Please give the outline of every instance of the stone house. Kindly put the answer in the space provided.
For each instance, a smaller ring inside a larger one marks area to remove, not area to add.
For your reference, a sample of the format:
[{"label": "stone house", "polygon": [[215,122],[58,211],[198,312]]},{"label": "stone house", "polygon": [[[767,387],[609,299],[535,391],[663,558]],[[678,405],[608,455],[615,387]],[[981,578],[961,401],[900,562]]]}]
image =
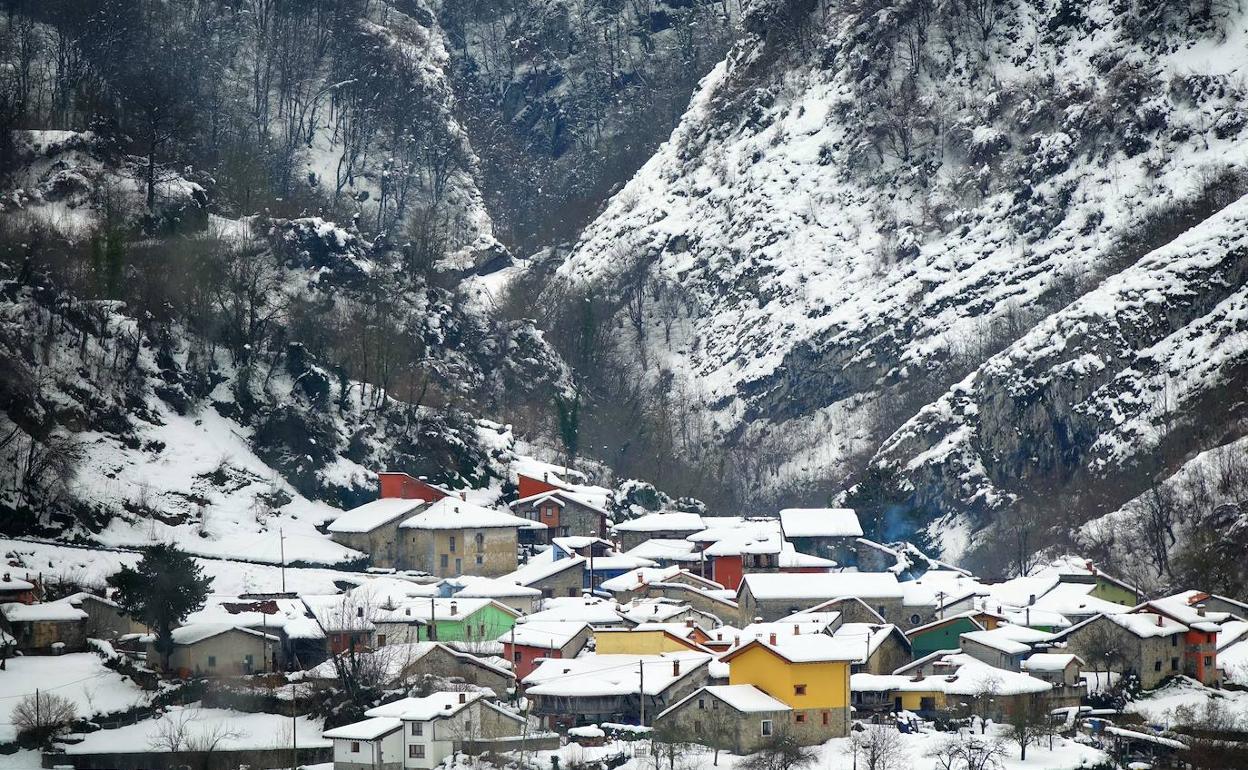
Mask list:
[{"label": "stone house", "polygon": [[[1055,645],[1065,643],[1064,651],[1076,654],[1093,670],[1112,670],[1136,674],[1145,689],[1155,689],[1166,677],[1184,674],[1183,663],[1186,652],[1186,636],[1190,629],[1186,625],[1160,614],[1148,612],[1096,616],[1054,635],[1052,640]],[[1216,657],[1210,660],[1210,670],[1216,670]]]},{"label": "stone house", "polygon": [[911,645],[903,632],[893,624],[841,623],[833,633],[833,638],[849,642],[851,651],[858,656],[851,664],[851,673],[889,674],[911,661]]},{"label": "stone house", "polygon": [[428,505],[399,525],[401,566],[430,573],[439,577],[452,577],[468,574],[489,577],[499,577],[517,569],[518,529],[531,526],[528,520],[452,498],[445,498]]},{"label": "stone house", "polygon": [[333,741],[333,770],[400,770],[403,766],[403,722],[397,718],[383,717],[375,717],[328,730],[322,733],[322,737]]},{"label": "stone house", "polygon": [[405,568],[400,540],[399,525],[427,504],[427,500],[402,498],[381,498],[345,512],[328,525],[326,530],[334,541],[368,555],[373,566],[383,568]]},{"label": "stone house", "polygon": [[52,653],[81,651],[86,649],[86,632],[88,616],[86,612],[66,602],[58,602],[26,604],[19,602],[11,602],[0,605],[0,630],[5,630],[13,637],[17,650],[26,653]]},{"label": "stone house", "polygon": [[903,609],[903,590],[892,573],[867,573],[845,572],[812,574],[746,574],[736,595],[742,617],[773,620],[798,612],[820,602],[846,597],[858,598],[884,621],[900,617]]},{"label": "stone house", "polygon": [[104,597],[82,591],[57,601],[67,603],[87,613],[85,632],[88,638],[111,640],[123,635],[134,633],[144,633],[148,631],[145,625],[133,620],[114,602]]},{"label": "stone house", "polygon": [[502,579],[540,591],[542,598],[567,597],[580,597],[584,591],[586,558],[577,556],[554,560],[554,548],[552,548],[530,559],[527,563]]},{"label": "stone house", "polygon": [[606,535],[608,514],[605,509],[595,504],[593,497],[563,490],[541,492],[514,502],[509,506],[516,515],[542,525],[546,543],[556,537],[581,536],[601,537]]},{"label": "stone house", "polygon": [[456,680],[492,690],[498,698],[504,697],[515,687],[516,677],[512,672],[494,665],[480,657],[455,650],[442,643],[432,642],[422,642],[411,646],[411,651],[403,656],[400,674],[404,681],[426,676],[437,677],[449,680]]},{"label": "stone house", "polygon": [[1004,624],[992,630],[971,631],[960,636],[960,645],[962,651],[992,666],[1013,671],[1020,671],[1023,660],[1032,653],[1035,645],[1047,642],[1052,637],[1048,633],[1023,626]]},{"label": "stone house", "polygon": [[856,563],[855,552],[856,540],[864,535],[855,510],[846,508],[791,508],[781,510],[779,514],[783,536],[801,553],[831,560],[842,566]]},{"label": "stone house", "polygon": [[686,736],[692,741],[729,751],[740,756],[756,753],[780,730],[786,728],[792,721],[792,708],[752,685],[739,684],[735,685],[708,685],[690,694],[657,716],[655,720],[656,729]]},{"label": "stone house", "polygon": [[1023,672],[1052,685],[1053,689],[1045,694],[1046,706],[1050,710],[1064,707],[1080,705],[1086,689],[1081,680],[1081,671],[1084,663],[1078,656],[1067,653],[1035,653],[1022,662],[1021,668]]},{"label": "stone house", "polygon": [[518,623],[496,640],[503,644],[504,658],[511,662],[517,679],[522,679],[532,672],[542,659],[574,658],[586,647],[593,634],[593,629],[588,623],[572,621]]},{"label": "stone house", "polygon": [[[211,624],[196,624],[175,628],[172,633],[174,646],[166,673],[185,678],[193,676],[238,676],[280,670],[281,641],[277,636],[249,629]],[[164,665],[155,645],[155,637],[146,637],[148,666],[159,669]]]},{"label": "stone house", "polygon": [[940,619],[908,630],[906,634],[911,644],[912,654],[916,659],[940,650],[959,649],[962,634],[986,630],[975,618],[973,612],[967,612]]},{"label": "stone house", "polygon": [[11,568],[5,570],[0,576],[0,604],[11,603],[33,604],[37,599],[37,589],[36,582],[31,578],[26,577],[24,573],[18,575]]},{"label": "stone house", "polygon": [[615,524],[613,531],[624,550],[631,550],[648,540],[656,539],[673,540],[685,540],[690,536],[705,530],[707,525],[702,517],[696,513],[680,512],[659,512],[641,516],[637,518]]}]

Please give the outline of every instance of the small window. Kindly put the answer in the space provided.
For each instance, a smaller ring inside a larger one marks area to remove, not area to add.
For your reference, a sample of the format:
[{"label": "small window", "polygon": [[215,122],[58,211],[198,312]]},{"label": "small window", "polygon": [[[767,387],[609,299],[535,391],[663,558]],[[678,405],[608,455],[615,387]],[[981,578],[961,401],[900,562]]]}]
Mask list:
[{"label": "small window", "polygon": [[423,722],[412,722],[411,725],[411,735],[416,736],[423,736]]},{"label": "small window", "polygon": [[387,638],[385,634],[377,634],[377,646],[385,646]]},{"label": "small window", "polygon": [[475,561],[477,565],[482,565],[484,560],[483,555],[481,554],[477,554],[475,558]]},{"label": "small window", "polygon": [[456,552],[456,540],[455,536],[449,536],[449,551],[452,553]]},{"label": "small window", "polygon": [[706,708],[705,699],[699,698],[697,701],[697,705],[698,709],[703,710]]},{"label": "small window", "polygon": [[216,656],[208,656],[208,668],[216,668]]},{"label": "small window", "polygon": [[822,725],[827,726],[830,722],[830,714],[828,711],[824,711],[821,713],[822,719]]},{"label": "small window", "polygon": [[1179,660],[1176,656],[1175,658],[1171,658],[1170,664],[1170,668],[1173,672],[1179,670]]},{"label": "small window", "polygon": [[254,661],[253,655],[247,654],[244,658],[245,666],[250,667],[253,665]]},{"label": "small window", "polygon": [[1155,672],[1160,672],[1162,669],[1162,660],[1161,662],[1160,660],[1155,662],[1154,669]]},{"label": "small window", "polygon": [[702,724],[700,720],[694,720],[693,723],[694,735],[702,735]]},{"label": "small window", "polygon": [[522,653],[519,651],[515,651],[513,654],[513,662],[521,662],[522,658]]},{"label": "small window", "polygon": [[886,609],[882,604],[877,607],[877,613],[882,617],[886,617]]},{"label": "small window", "polygon": [[478,624],[478,636],[483,639],[485,638],[485,628],[484,624]]},{"label": "small window", "polygon": [[773,733],[773,725],[772,720],[761,720],[761,735],[764,737],[770,737]]},{"label": "small window", "polygon": [[476,533],[475,538],[476,550],[484,550],[484,535],[481,533]]},{"label": "small window", "polygon": [[1203,666],[1209,666],[1213,665],[1213,660],[1212,656],[1207,655],[1203,657]]},{"label": "small window", "polygon": [[912,614],[910,617],[910,621],[912,625],[919,625],[922,617],[918,614]]},{"label": "small window", "polygon": [[711,704],[712,708],[712,710],[718,710],[718,700],[712,700]]},{"label": "small window", "polygon": [[798,684],[794,686],[794,692],[795,696],[802,696],[806,695],[807,686],[804,684]]},{"label": "small window", "polygon": [[425,746],[422,744],[409,745],[409,750],[408,752],[409,758],[417,759],[425,757]]},{"label": "small window", "polygon": [[350,745],[350,751],[353,753],[359,753],[360,749],[360,743],[357,741],[352,741]]},{"label": "small window", "polygon": [[806,723],[806,714],[798,711],[795,715],[795,723]]},{"label": "small window", "polygon": [[456,557],[455,562],[455,574],[462,574],[462,560]]},{"label": "small window", "polygon": [[448,566],[449,562],[449,558],[447,554],[440,554],[440,566],[442,570],[446,570]]},{"label": "small window", "polygon": [[1177,647],[1178,645],[1178,635],[1172,635],[1171,638],[1171,646],[1173,647]]}]

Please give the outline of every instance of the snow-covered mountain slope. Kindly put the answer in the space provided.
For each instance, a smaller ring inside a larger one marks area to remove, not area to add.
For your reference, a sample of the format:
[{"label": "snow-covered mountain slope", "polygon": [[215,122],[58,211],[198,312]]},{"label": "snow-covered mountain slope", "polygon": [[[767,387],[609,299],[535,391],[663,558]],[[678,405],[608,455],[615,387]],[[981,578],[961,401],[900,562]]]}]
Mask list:
[{"label": "snow-covered mountain slope", "polygon": [[[747,449],[751,460],[735,467],[761,495],[849,475],[901,423],[1031,327],[1247,191],[1239,173],[1248,149],[1245,96],[1237,81],[1248,60],[1248,15],[1225,7],[1204,18],[1177,7],[1003,0],[989,3],[851,2],[824,5],[812,12],[801,3],[757,2],[746,8],[746,36],[703,82],[678,130],[592,224],[560,271],[563,286],[603,285],[623,302],[643,286],[643,321],[626,342],[647,351],[636,358],[681,377],[720,426],[720,444]],[[1235,298],[1207,274],[1192,289],[1204,292],[1233,321]],[[1124,425],[1118,462],[1148,447]],[[1017,466],[1013,456],[986,458],[993,469]],[[1096,452],[1112,455],[1109,436]],[[635,317],[635,301],[620,316]]]}]

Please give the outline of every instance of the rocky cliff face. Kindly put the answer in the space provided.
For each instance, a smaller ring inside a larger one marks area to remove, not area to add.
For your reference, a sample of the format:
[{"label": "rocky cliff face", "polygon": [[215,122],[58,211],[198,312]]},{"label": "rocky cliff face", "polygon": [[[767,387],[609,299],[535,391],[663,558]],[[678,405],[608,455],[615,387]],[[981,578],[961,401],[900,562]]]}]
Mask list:
[{"label": "rocky cliff face", "polygon": [[[1174,428],[1165,442],[1167,460],[1236,430],[1235,416],[1213,405],[1238,381],[1239,287],[1237,216],[1209,219],[1246,191],[1235,159],[1245,146],[1245,100],[1234,75],[1244,64],[1245,16],[1233,8],[1192,9],[1161,3],[979,2],[752,4],[745,12],[745,36],[704,82],[676,132],[588,229],[560,271],[565,286],[600,286],[620,297],[620,320],[642,376],[682,379],[718,427],[717,444],[749,453],[754,461],[736,466],[756,499],[806,495],[838,485],[871,464],[917,527],[949,513],[965,516],[963,534],[979,529],[1019,499],[1044,504],[1034,490],[1069,490],[1075,479],[1099,491],[1081,497],[1112,508],[1134,493],[1124,479],[1143,470],[1159,443],[1144,415],[1168,387]],[[1221,254],[1162,285],[1141,288],[1133,279],[1193,250]],[[1197,340],[1227,340],[1216,364],[1190,365]],[[1121,298],[1135,291],[1152,298],[1129,314]],[[1078,331],[1120,311],[1118,328]],[[1195,225],[1199,233],[1165,251],[1156,251]],[[951,407],[969,387],[975,391],[964,411]],[[1085,358],[1057,354],[1067,344]]]}]

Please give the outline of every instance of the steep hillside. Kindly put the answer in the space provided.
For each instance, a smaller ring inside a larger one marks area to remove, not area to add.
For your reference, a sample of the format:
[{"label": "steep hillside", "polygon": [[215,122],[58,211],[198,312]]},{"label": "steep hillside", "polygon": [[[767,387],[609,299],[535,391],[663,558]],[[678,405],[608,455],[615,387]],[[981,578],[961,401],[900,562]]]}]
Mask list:
[{"label": "steep hillside", "polygon": [[[593,286],[614,296],[632,372],[651,381],[673,376],[715,425],[714,440],[690,450],[724,455],[721,483],[741,485],[740,499],[813,498],[856,477],[884,440],[922,407],[1049,316],[1247,192],[1243,179],[1248,102],[1237,79],[1247,60],[1248,17],[1232,6],[1147,3],[1029,1],[882,3],[866,1],[811,7],[797,2],[756,2],[746,8],[744,38],[703,83],[680,127],[583,235],[548,297]],[[916,465],[897,479],[883,479],[888,464],[910,467],[924,442],[907,442],[910,429],[889,442],[874,475],[899,506],[922,508],[921,517],[975,510],[976,502]],[[1221,271],[1194,278],[1191,311],[1169,320],[1153,314],[1126,347],[1146,347],[1234,298],[1242,275],[1228,256]],[[1034,441],[1062,454],[1109,456],[1111,438],[1092,431],[1063,437],[1048,429]],[[999,477],[1028,464],[1030,448],[1014,441],[981,458],[988,476]],[[1137,434],[1123,434],[1113,450],[1115,462],[1128,466],[1153,448]],[[1228,427],[1225,409],[1195,413],[1190,434],[1218,435]],[[1226,383],[1216,377],[1191,385],[1190,402],[1213,398]],[[1063,466],[1057,484],[1068,483],[1072,468]],[[1221,307],[1233,331],[1237,312]],[[1108,493],[1122,503],[1134,492]]]}]

